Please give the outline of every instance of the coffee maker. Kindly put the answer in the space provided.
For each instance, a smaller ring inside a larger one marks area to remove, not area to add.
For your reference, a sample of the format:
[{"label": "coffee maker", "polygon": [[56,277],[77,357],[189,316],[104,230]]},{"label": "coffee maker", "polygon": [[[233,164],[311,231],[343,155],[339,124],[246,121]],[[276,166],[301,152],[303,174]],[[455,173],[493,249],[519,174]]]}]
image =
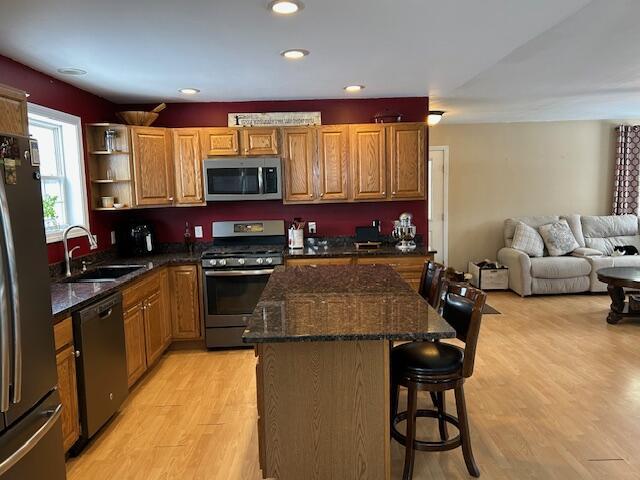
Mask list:
[{"label": "coffee maker", "polygon": [[116,232],[116,242],[118,254],[124,257],[141,256],[155,253],[157,249],[156,244],[154,226],[148,222],[128,222],[117,225]]}]

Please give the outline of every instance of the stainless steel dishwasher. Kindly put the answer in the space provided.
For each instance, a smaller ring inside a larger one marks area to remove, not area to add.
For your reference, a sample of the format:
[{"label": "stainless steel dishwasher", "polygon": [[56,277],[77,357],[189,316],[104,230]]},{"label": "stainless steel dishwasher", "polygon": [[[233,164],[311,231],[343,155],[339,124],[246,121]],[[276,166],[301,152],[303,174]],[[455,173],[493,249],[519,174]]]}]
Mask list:
[{"label": "stainless steel dishwasher", "polygon": [[74,341],[76,348],[79,407],[81,427],[81,435],[72,452],[77,454],[95,433],[116,413],[128,394],[126,358],[122,297],[119,292],[73,314]]}]

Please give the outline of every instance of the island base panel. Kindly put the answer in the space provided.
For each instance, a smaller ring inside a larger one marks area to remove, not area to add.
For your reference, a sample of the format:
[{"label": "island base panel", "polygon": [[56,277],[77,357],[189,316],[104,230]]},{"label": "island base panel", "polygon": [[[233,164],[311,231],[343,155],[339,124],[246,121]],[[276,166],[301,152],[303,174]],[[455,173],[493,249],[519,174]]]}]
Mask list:
[{"label": "island base panel", "polygon": [[350,480],[389,480],[391,476],[390,466],[389,395],[389,341],[368,341],[266,343],[257,345],[258,362],[257,371],[260,460],[263,477],[281,480],[320,480],[332,478]]}]

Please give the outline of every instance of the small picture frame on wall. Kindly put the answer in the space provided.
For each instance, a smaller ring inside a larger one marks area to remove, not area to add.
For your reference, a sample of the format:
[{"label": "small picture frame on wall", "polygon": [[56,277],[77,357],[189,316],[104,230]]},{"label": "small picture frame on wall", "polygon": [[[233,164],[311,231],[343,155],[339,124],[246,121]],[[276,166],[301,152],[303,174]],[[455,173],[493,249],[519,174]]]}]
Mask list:
[{"label": "small picture frame on wall", "polygon": [[31,138],[30,140],[29,138],[30,151],[31,165],[34,166],[40,166],[40,160],[38,143],[36,139]]}]

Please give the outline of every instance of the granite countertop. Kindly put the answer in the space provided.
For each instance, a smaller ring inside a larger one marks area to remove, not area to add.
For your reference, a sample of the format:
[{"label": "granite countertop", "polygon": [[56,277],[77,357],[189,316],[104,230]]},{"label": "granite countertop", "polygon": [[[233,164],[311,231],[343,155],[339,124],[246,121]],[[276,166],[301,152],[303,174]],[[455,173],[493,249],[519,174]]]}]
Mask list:
[{"label": "granite countertop", "polygon": [[405,252],[399,250],[392,244],[384,244],[375,249],[362,249],[358,250],[353,243],[335,244],[329,243],[325,245],[313,245],[305,244],[305,248],[301,249],[285,249],[285,258],[327,257],[333,257],[356,256],[360,257],[379,256],[424,256],[436,252],[430,251],[425,247],[419,245],[413,250]]},{"label": "granite countertop", "polygon": [[304,341],[378,340],[431,340],[455,337],[455,331],[424,299],[411,289],[391,267],[382,265],[346,265],[342,266],[331,266],[277,267],[271,277],[252,316],[248,320],[248,325],[243,335],[243,342],[248,343]]},{"label": "granite countertop", "polygon": [[[61,320],[72,312],[84,307],[97,300],[118,290],[127,284],[137,279],[152,270],[170,264],[186,264],[199,263],[201,253],[179,253],[166,253],[134,258],[112,258],[105,261],[104,265],[141,265],[141,268],[112,282],[102,283],[73,283],[61,281],[54,281],[51,285],[51,298],[54,321]],[[97,264],[90,267],[94,268],[101,265]]]}]

